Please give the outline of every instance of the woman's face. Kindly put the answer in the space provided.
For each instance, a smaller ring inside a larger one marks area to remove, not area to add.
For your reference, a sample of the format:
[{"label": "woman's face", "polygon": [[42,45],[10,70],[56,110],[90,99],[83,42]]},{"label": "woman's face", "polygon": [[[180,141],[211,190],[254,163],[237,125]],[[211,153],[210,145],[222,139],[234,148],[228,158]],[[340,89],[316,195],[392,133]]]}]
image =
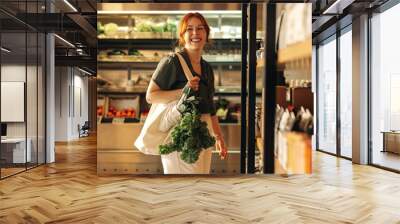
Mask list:
[{"label": "woman's face", "polygon": [[207,40],[207,35],[205,27],[199,19],[195,17],[191,17],[188,21],[188,25],[187,26],[186,31],[184,34],[185,48],[191,50],[195,50],[197,51],[202,50]]}]

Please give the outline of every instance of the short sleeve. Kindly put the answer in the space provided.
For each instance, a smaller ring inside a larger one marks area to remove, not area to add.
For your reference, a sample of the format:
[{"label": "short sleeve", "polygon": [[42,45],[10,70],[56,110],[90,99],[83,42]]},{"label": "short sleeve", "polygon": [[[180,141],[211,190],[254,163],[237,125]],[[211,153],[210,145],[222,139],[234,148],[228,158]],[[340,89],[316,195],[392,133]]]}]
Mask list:
[{"label": "short sleeve", "polygon": [[168,56],[168,57],[163,58],[159,63],[154,73],[153,72],[152,80],[163,90],[168,90],[172,89],[173,86],[177,79],[177,72],[176,65],[174,61],[172,56]]},{"label": "short sleeve", "polygon": [[214,101],[215,87],[214,77],[214,73],[212,68],[213,67],[209,66],[209,91],[209,96],[210,112],[211,116],[215,115],[216,113],[216,109]]}]

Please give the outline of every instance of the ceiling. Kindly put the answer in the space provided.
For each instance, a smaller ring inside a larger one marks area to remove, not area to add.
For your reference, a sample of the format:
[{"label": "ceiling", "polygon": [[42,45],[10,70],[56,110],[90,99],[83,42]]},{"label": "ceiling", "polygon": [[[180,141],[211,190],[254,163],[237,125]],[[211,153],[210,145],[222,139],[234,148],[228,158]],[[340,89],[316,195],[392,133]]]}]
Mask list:
[{"label": "ceiling", "polygon": [[313,10],[312,27],[313,43],[316,44],[330,36],[332,36],[337,30],[345,27],[352,23],[352,18],[368,11],[372,11],[389,1],[387,0],[313,0]]},{"label": "ceiling", "polygon": [[[10,60],[15,62],[19,60],[24,62],[26,53],[34,55],[36,46],[28,43],[27,51],[25,53],[25,35],[19,34],[28,31],[43,33],[44,32],[56,33],[59,36],[55,38],[56,67],[58,65],[80,66],[83,64],[82,68],[94,71],[96,70],[96,60],[97,54],[96,50],[97,44],[96,32],[97,22],[97,5],[96,0],[12,0],[0,0],[0,24],[2,32],[2,45],[13,51],[8,54]],[[28,42],[31,36],[28,33]],[[67,45],[66,41],[72,43]],[[77,59],[81,58],[81,63]]]},{"label": "ceiling", "polygon": [[[110,8],[120,7],[120,11],[132,8],[132,10],[137,9],[146,10],[143,8],[151,4],[142,4],[140,3],[161,2],[169,2],[172,0],[55,0],[36,0],[32,1],[22,0],[0,0],[0,26],[3,33],[11,33],[4,36],[10,47],[17,48],[21,40],[15,38],[17,33],[28,31],[51,32],[57,33],[62,39],[58,38],[55,39],[56,48],[57,64],[62,65],[72,62],[78,65],[80,60],[86,66],[92,70],[96,70],[97,44],[97,10],[107,10]],[[271,2],[305,2],[312,3],[313,10],[312,25],[313,41],[317,42],[335,32],[337,28],[351,22],[351,18],[362,12],[376,8],[389,0],[271,0]],[[221,4],[198,4],[207,1],[195,0],[191,0],[192,3],[172,3],[168,4],[168,8],[186,8],[194,3],[198,6],[212,7],[212,9],[231,8],[236,10],[240,10],[240,4],[227,4],[227,2],[244,2],[244,0],[215,0]],[[132,4],[105,4],[111,2],[128,2]],[[156,5],[152,4],[152,7],[165,7],[166,4],[160,4]],[[61,39],[66,40],[76,46],[74,48]],[[260,0],[253,0],[250,2],[267,2]],[[28,55],[31,50],[28,47]],[[100,2],[104,4],[96,4]]]}]

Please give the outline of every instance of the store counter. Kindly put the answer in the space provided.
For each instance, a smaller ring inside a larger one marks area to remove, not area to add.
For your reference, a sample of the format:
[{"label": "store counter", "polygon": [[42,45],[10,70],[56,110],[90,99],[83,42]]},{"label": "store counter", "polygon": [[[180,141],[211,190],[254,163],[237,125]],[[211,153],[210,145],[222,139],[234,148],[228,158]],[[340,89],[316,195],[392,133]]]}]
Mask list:
[{"label": "store counter", "polygon": [[[143,123],[100,123],[97,128],[97,169],[98,175],[123,174],[162,174],[163,172],[160,156],[146,155],[137,150],[133,145],[141,130]],[[234,174],[240,172],[240,124],[221,124],[221,128],[227,145],[229,150],[228,160],[220,160],[217,152],[213,152],[211,172],[217,174]]]}]

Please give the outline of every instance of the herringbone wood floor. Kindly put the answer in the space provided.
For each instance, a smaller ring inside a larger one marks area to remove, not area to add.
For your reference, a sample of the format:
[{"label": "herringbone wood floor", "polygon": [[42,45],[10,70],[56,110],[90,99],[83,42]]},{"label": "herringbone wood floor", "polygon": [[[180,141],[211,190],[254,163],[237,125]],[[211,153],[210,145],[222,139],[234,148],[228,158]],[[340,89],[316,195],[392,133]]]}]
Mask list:
[{"label": "herringbone wood floor", "polygon": [[375,223],[400,223],[400,175],[367,166],[352,165],[349,161],[340,159],[320,153],[314,154],[314,173],[309,176],[300,175],[285,177],[271,175],[224,177],[145,177],[129,176],[97,177],[96,172],[96,141],[92,138],[87,138],[81,141],[57,145],[57,163],[40,167],[7,179],[0,181],[0,223],[179,223]]}]

